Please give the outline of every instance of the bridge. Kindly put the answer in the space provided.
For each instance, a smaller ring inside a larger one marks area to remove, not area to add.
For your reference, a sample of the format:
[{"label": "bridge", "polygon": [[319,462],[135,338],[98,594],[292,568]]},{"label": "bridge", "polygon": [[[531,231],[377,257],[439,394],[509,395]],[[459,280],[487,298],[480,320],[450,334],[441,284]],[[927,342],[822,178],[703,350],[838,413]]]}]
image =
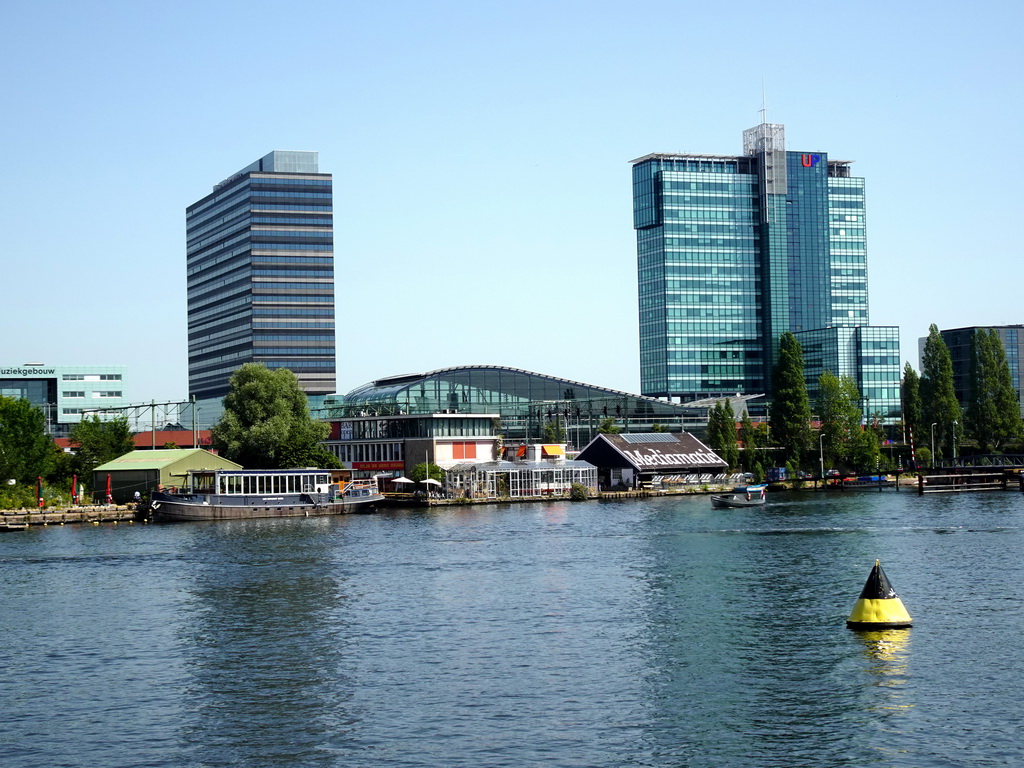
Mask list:
[{"label": "bridge", "polygon": [[993,490],[1007,490],[1011,488],[1019,488],[1024,492],[1024,454],[979,454],[938,460],[933,467],[920,470],[918,474],[918,493],[936,493]]},{"label": "bridge", "polygon": [[960,456],[953,458],[936,460],[931,470],[941,469],[945,470],[952,469],[960,469],[973,470],[977,469],[992,470],[1024,470],[1024,454],[984,454],[982,455],[974,455]]}]

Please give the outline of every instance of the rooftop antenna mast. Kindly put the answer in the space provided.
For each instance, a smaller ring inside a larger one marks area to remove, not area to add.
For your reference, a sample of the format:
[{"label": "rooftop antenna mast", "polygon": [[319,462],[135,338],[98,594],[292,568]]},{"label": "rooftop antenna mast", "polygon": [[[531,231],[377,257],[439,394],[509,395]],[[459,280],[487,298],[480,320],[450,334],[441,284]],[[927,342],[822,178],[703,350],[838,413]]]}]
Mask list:
[{"label": "rooftop antenna mast", "polygon": [[763,77],[762,79],[762,103],[761,108],[759,112],[761,116],[761,123],[763,124],[767,123],[767,112],[765,90],[765,82]]}]

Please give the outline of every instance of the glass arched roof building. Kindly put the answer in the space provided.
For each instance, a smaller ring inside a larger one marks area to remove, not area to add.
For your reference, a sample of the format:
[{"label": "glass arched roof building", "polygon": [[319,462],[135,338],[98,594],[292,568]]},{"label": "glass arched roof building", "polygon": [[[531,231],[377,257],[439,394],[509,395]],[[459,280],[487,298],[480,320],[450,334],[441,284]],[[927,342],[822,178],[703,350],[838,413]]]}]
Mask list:
[{"label": "glass arched roof building", "polygon": [[676,431],[682,430],[684,414],[690,410],[684,406],[648,397],[510,367],[478,365],[444,368],[425,373],[394,376],[380,379],[356,388],[334,402],[329,400],[324,404],[327,418],[447,413],[492,414],[501,420],[501,427],[507,439],[540,438],[544,423],[555,421],[569,433],[570,440],[578,445],[585,443],[605,418],[613,418],[627,431],[641,431],[659,423]]}]

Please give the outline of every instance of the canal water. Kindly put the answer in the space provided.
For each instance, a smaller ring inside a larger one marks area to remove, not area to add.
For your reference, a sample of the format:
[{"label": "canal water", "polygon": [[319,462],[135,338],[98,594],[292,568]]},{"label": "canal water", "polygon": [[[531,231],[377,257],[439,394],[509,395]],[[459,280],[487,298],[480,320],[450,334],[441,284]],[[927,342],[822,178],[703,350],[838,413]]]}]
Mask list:
[{"label": "canal water", "polygon": [[[165,525],[53,526],[0,535],[0,648],[0,763],[7,768],[70,766],[517,766],[740,766],[1007,766],[1024,764],[1020,692],[1024,687],[1024,497],[1017,493],[925,497],[891,490],[770,495],[767,507],[751,510],[712,510],[707,497],[453,508],[331,518]],[[911,630],[855,634],[844,624],[877,558],[915,621]]]}]

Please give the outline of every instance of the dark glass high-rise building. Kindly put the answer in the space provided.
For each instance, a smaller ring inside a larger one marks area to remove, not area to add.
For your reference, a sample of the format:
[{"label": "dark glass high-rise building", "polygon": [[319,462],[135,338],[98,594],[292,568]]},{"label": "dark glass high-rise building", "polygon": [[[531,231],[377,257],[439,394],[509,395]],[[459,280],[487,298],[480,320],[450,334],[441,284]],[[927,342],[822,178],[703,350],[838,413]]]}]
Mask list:
[{"label": "dark glass high-rise building", "polygon": [[[955,329],[941,330],[940,334],[950,353],[953,370],[953,380],[955,393],[962,409],[966,412],[975,396],[972,372],[972,362],[974,341],[979,331],[995,330],[1002,344],[1009,368],[1013,387],[1017,393],[1022,416],[1024,416],[1024,357],[1021,353],[1021,348],[1024,344],[1024,325],[1005,325],[1001,326],[975,326]],[[926,336],[919,340],[919,358],[923,361]]]},{"label": "dark glass high-rise building", "polygon": [[335,307],[333,249],[332,175],[319,172],[317,152],[274,151],[215,186],[213,192],[187,208],[187,260],[189,393],[199,401],[217,402],[227,393],[230,376],[241,365],[250,361],[294,371],[315,408],[324,396],[336,391]]},{"label": "dark glass high-rise building", "polygon": [[898,413],[900,372],[898,328],[868,328],[864,179],[850,175],[850,162],[830,159],[824,151],[786,151],[783,125],[764,123],[743,133],[744,155],[651,154],[633,161],[634,224],[637,234],[640,327],[641,391],[644,395],[689,401],[729,395],[769,393],[780,334],[793,331],[805,346],[806,374],[812,395],[822,370],[853,377],[861,388],[866,411],[888,415]]}]

